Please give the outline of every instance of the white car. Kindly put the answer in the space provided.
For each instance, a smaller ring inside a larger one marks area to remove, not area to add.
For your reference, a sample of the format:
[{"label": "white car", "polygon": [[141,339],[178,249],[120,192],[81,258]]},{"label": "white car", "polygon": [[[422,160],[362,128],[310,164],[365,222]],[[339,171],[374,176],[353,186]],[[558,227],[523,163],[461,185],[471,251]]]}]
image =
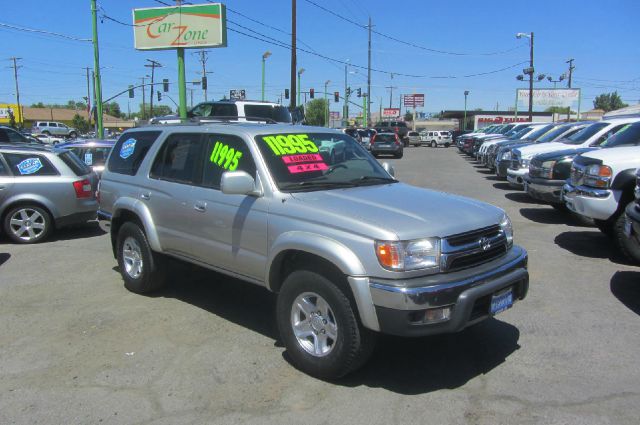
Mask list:
[{"label": "white car", "polygon": [[451,133],[448,131],[424,131],[420,133],[420,140],[422,144],[426,144],[432,147],[444,146],[447,147],[453,143]]},{"label": "white car", "polygon": [[524,177],[528,172],[529,163],[532,157],[538,154],[571,148],[580,148],[584,147],[597,146],[604,142],[607,138],[614,134],[627,125],[636,122],[640,121],[640,117],[616,119],[597,122],[581,130],[560,142],[554,142],[530,145],[512,150],[512,165],[507,172],[507,180],[512,187],[523,189]]}]

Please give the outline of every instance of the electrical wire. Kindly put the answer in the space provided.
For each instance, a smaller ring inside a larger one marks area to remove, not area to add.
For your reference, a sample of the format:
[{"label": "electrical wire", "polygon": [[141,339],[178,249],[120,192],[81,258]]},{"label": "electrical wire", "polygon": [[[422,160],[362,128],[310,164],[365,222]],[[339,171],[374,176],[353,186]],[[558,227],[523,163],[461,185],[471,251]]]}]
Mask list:
[{"label": "electrical wire", "polygon": [[75,41],[89,42],[93,41],[90,39],[86,39],[68,35],[49,31],[38,29],[23,27],[0,22],[0,27],[2,27],[25,32],[35,33],[53,36]]}]

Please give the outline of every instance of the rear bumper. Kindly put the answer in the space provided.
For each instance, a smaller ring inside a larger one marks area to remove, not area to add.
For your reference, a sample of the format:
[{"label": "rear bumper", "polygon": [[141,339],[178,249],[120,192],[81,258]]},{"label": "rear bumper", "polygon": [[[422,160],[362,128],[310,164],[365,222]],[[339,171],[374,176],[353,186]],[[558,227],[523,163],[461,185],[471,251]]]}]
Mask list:
[{"label": "rear bumper", "polygon": [[[529,279],[527,268],[528,255],[522,247],[514,246],[505,256],[488,263],[466,270],[404,281],[386,281],[378,279],[370,279],[369,286],[380,330],[384,333],[402,336],[420,336],[456,332],[491,316],[490,310],[491,296],[511,287],[514,302],[524,299],[528,293]],[[450,307],[450,319],[435,323],[421,323],[416,321],[416,317],[420,317],[429,309]]]},{"label": "rear bumper", "polygon": [[371,153],[374,154],[396,154],[402,152],[404,146],[400,145],[396,145],[388,147],[384,147],[373,145],[371,147]]},{"label": "rear bumper", "polygon": [[81,224],[91,220],[95,220],[97,216],[95,209],[91,211],[79,212],[68,215],[61,217],[55,218],[55,224],[57,228],[69,226],[77,224]]}]

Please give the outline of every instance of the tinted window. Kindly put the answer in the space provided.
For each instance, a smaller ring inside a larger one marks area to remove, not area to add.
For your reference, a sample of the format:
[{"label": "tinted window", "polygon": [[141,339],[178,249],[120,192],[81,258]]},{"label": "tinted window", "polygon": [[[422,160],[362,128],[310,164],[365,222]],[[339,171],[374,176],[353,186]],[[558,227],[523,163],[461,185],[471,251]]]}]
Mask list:
[{"label": "tinted window", "polygon": [[603,143],[599,146],[610,148],[609,147],[623,146],[628,145],[636,145],[640,144],[640,123],[629,125],[624,125],[622,128],[618,129],[616,133],[610,137]]},{"label": "tinted window", "polygon": [[47,124],[49,125],[47,126],[52,127],[57,127],[57,124],[55,122],[51,122]]},{"label": "tinted window", "polygon": [[105,163],[111,150],[111,147],[99,147],[94,146],[90,147],[74,147],[68,148],[75,154],[88,166],[103,166]]},{"label": "tinted window", "polygon": [[375,138],[374,143],[394,143],[396,139],[395,140],[395,135],[389,134],[378,134]]},{"label": "tinted window", "polygon": [[416,136],[420,135],[416,132],[412,132],[414,131],[410,132],[407,134],[410,136]]},{"label": "tinted window", "polygon": [[549,142],[555,139],[567,131],[567,127],[565,126],[560,126],[548,132],[538,139],[539,142]]},{"label": "tinted window", "polygon": [[18,177],[27,176],[43,176],[60,175],[56,169],[45,156],[32,153],[23,153],[19,154],[13,153],[5,153],[4,156],[13,174]]},{"label": "tinted window", "polygon": [[211,188],[219,189],[222,174],[226,171],[244,171],[255,178],[256,176],[256,167],[248,147],[241,139],[235,136],[234,135],[207,135],[206,139],[202,169],[202,185]]},{"label": "tinted window", "polygon": [[5,176],[9,174],[7,169],[3,162],[1,156],[0,159],[0,176]]},{"label": "tinted window", "polygon": [[541,127],[531,133],[527,136],[527,139],[536,140],[547,133],[550,130],[555,126],[553,124],[549,124]]},{"label": "tinted window", "polygon": [[224,117],[237,118],[238,114],[237,108],[235,104],[213,104],[212,110],[209,116],[218,117]]},{"label": "tinted window", "polygon": [[9,129],[6,130],[8,141],[11,143],[28,143],[29,141],[22,135],[16,131]]},{"label": "tinted window", "polygon": [[159,131],[136,131],[123,134],[116,143],[114,147],[114,154],[109,157],[108,168],[111,172],[130,175],[135,175],[140,165],[149,149],[157,139],[161,132]]},{"label": "tinted window", "polygon": [[574,134],[566,139],[565,143],[570,144],[580,144],[584,142],[597,133],[601,130],[610,124],[606,122],[599,122],[584,128],[580,131]]},{"label": "tinted window", "polygon": [[183,134],[173,134],[167,138],[163,146],[156,157],[149,177],[189,184],[195,183],[196,175],[202,149],[202,135],[198,133],[187,133]]},{"label": "tinted window", "polygon": [[92,170],[85,164],[72,152],[62,152],[59,157],[77,176],[81,176],[85,175],[90,174]]},{"label": "tinted window", "polygon": [[277,122],[282,122],[287,123],[291,122],[291,116],[287,108],[282,106],[264,105],[244,105],[245,118],[250,121],[255,121],[254,117],[257,118],[264,118],[273,120]]},{"label": "tinted window", "polygon": [[6,130],[2,128],[0,128],[0,143],[7,143],[9,142],[9,138]]}]

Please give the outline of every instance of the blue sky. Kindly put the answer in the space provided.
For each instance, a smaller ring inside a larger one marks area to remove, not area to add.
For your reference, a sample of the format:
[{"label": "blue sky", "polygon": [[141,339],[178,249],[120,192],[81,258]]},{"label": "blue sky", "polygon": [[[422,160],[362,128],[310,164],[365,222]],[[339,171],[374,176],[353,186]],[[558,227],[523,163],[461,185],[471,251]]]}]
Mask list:
[{"label": "blue sky", "polygon": [[[389,85],[395,86],[393,104],[397,106],[399,93],[426,93],[425,111],[463,108],[464,90],[469,90],[468,108],[503,109],[513,106],[516,88],[527,86],[514,78],[526,65],[488,75],[468,78],[427,78],[435,76],[460,76],[502,69],[529,59],[528,40],[514,38],[517,32],[535,32],[535,71],[556,77],[567,70],[566,59],[575,58],[574,87],[582,88],[583,110],[590,109],[596,94],[617,90],[627,103],[638,103],[640,99],[640,46],[637,26],[640,4],[637,0],[585,1],[470,1],[448,2],[427,0],[396,3],[373,0],[313,0],[318,4],[349,20],[365,25],[370,15],[377,32],[426,48],[464,54],[441,54],[399,43],[376,34],[372,37],[372,68],[387,72],[372,72],[372,110],[389,106]],[[28,105],[35,102],[62,103],[70,99],[81,100],[86,94],[85,66],[93,66],[93,51],[90,43],[31,33],[0,27],[0,102],[13,103],[15,91],[10,56],[21,57],[19,76],[22,103]],[[290,60],[289,50],[228,31],[228,48],[209,49],[209,97],[220,98],[232,88],[246,89],[248,98],[260,99],[261,55],[268,50],[273,53],[266,63],[267,98],[274,101],[289,86]],[[157,77],[177,81],[176,53],[172,51],[136,51],[133,47],[132,27],[104,19],[99,26],[104,99],[137,82],[149,71],[144,66],[147,58],[158,61],[165,66],[156,72]],[[319,8],[306,0],[298,0],[298,47],[365,68],[367,63],[367,31]],[[22,0],[3,4],[0,23],[45,30],[82,38],[91,37],[90,0],[66,0],[62,2]],[[291,1],[227,1],[229,28],[245,31],[239,25],[286,43],[290,42]],[[306,68],[302,78],[303,90],[323,91],[325,80],[330,80],[328,92],[344,91],[344,66],[304,52],[298,52],[298,67]],[[153,0],[100,0],[100,13],[131,24],[131,8],[162,6]],[[350,87],[366,89],[366,70],[350,66],[348,78]],[[187,80],[198,80],[200,65],[194,51],[187,51]],[[130,103],[131,111],[136,110],[141,98],[139,90]],[[202,90],[195,88],[193,95],[194,104],[202,100]],[[129,100],[126,95],[117,99],[125,112]],[[550,89],[552,84],[546,81],[535,86]],[[168,93],[177,102],[177,87]],[[331,110],[340,110],[342,105],[331,102]],[[479,54],[512,50],[495,56]],[[174,105],[164,98],[162,104]],[[413,78],[401,74],[425,76]]]}]

